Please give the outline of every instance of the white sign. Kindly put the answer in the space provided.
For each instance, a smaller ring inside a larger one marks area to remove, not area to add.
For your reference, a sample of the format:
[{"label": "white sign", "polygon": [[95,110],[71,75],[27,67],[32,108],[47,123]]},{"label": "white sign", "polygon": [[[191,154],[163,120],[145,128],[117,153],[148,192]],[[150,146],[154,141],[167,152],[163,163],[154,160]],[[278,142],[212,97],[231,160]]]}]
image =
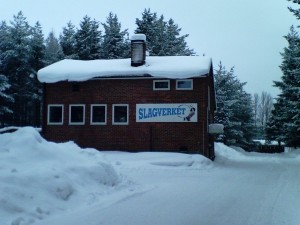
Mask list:
[{"label": "white sign", "polygon": [[137,104],[136,107],[136,122],[197,122],[198,115],[197,111],[198,111],[197,103],[177,103],[175,104]]}]

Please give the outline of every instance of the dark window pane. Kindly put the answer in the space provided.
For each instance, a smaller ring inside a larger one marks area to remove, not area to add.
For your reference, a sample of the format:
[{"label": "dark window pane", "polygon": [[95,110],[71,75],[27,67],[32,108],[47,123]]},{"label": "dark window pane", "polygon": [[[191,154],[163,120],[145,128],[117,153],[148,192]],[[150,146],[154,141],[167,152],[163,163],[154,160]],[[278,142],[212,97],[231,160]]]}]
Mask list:
[{"label": "dark window pane", "polygon": [[182,89],[191,89],[192,87],[192,82],[190,81],[177,81],[177,88]]},{"label": "dark window pane", "polygon": [[168,89],[169,87],[169,82],[165,81],[163,82],[155,82],[155,89]]},{"label": "dark window pane", "polygon": [[105,123],[105,116],[106,118],[105,111],[105,106],[92,106],[92,123]]},{"label": "dark window pane", "polygon": [[127,106],[114,106],[114,122],[117,123],[127,123]]},{"label": "dark window pane", "polygon": [[49,109],[49,123],[62,123],[62,106],[50,106]]},{"label": "dark window pane", "polygon": [[84,107],[82,106],[71,106],[71,121],[69,122],[74,123],[80,123],[84,122]]}]

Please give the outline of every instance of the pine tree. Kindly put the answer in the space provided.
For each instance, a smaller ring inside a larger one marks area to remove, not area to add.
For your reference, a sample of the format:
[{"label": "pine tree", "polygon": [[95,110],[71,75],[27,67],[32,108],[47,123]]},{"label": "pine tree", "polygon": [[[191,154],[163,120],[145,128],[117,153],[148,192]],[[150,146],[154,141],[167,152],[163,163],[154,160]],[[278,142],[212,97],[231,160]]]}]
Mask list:
[{"label": "pine tree", "polygon": [[40,107],[41,109],[42,88],[42,84],[38,81],[37,76],[37,71],[45,66],[45,54],[46,48],[44,42],[44,37],[40,23],[36,22],[35,26],[31,30],[31,41],[30,45],[31,49],[31,56],[29,60],[30,66],[31,64],[32,72],[30,76],[31,81],[28,85],[31,91],[31,97],[30,95],[31,100],[28,102],[28,106],[31,110],[30,109],[29,120],[30,124],[34,126],[40,126],[41,112]]},{"label": "pine tree", "polygon": [[137,27],[135,31],[135,33],[139,33],[147,35],[146,36],[147,50],[149,51],[150,55],[157,55],[157,53],[155,49],[154,48],[156,44],[157,46],[157,36],[158,32],[157,31],[158,27],[157,22],[157,13],[153,13],[149,10],[151,9],[145,9],[143,13],[142,14],[142,19],[136,19],[136,23]]},{"label": "pine tree", "polygon": [[285,102],[280,98],[278,98],[271,112],[271,116],[269,120],[266,125],[265,131],[266,135],[266,138],[268,142],[273,141],[277,141],[279,145],[286,140],[284,124],[287,122],[287,115],[288,113]]},{"label": "pine tree", "polygon": [[59,41],[62,49],[65,56],[65,58],[74,59],[78,58],[77,54],[76,53],[76,47],[75,49],[76,44],[75,33],[76,35],[75,27],[71,22],[70,20],[67,24],[67,26],[63,28],[63,31],[59,38]]},{"label": "pine tree", "polygon": [[45,57],[45,64],[48,65],[49,65],[58,61],[64,58],[63,52],[60,45],[58,40],[55,36],[54,32],[52,31],[51,31],[48,36],[45,42],[46,42]]},{"label": "pine tree", "polygon": [[2,93],[1,107],[7,107],[2,111],[13,112],[2,116],[2,124],[22,126],[26,125],[39,126],[40,124],[40,120],[41,85],[37,79],[37,71],[45,66],[45,50],[44,39],[41,26],[38,21],[33,28],[28,23],[26,18],[21,11],[16,15],[14,15],[12,20],[8,26],[5,21],[0,24],[0,71],[1,77],[1,81],[5,88]]},{"label": "pine tree", "polygon": [[[293,9],[292,7],[288,7],[288,8],[290,11],[291,12],[295,15],[297,19],[300,19],[300,9]],[[293,3],[300,4],[300,0],[286,0],[288,1],[292,1]]]},{"label": "pine tree", "polygon": [[[270,139],[274,138],[274,134],[278,134],[281,129],[282,128],[274,126],[276,124],[281,123],[283,128],[284,136],[284,140],[288,146],[300,146],[300,106],[299,102],[300,96],[300,39],[298,34],[292,25],[289,34],[285,38],[288,43],[288,47],[284,48],[284,52],[281,53],[283,60],[280,66],[283,74],[280,81],[275,81],[274,86],[279,88],[281,92],[278,96],[277,101],[278,103],[274,105],[277,111],[273,111],[272,124],[269,124],[269,129],[273,124],[273,129],[277,128],[279,130],[272,132],[268,131],[268,138]],[[282,140],[281,136],[280,138],[275,138]]]},{"label": "pine tree", "polygon": [[130,48],[128,34],[128,29],[121,31],[121,25],[118,21],[117,15],[112,14],[114,13],[109,13],[106,23],[102,23],[103,26],[105,31],[103,37],[102,52],[101,57],[105,59],[127,58],[130,56]]},{"label": "pine tree", "polygon": [[7,82],[9,82],[7,77],[3,75],[0,74],[0,126],[4,126],[5,124],[5,117],[7,114],[11,114],[14,112],[10,109],[9,104],[9,103],[13,103],[14,101],[13,97],[7,93],[8,89],[12,86]]},{"label": "pine tree", "polygon": [[243,87],[247,83],[242,83],[238,80],[234,74],[234,69],[232,68],[228,72],[224,66],[220,63],[217,70],[215,72],[215,86],[216,92],[217,110],[215,114],[215,122],[224,124],[224,135],[220,138],[227,144],[237,144],[246,147],[249,145],[252,140],[254,133],[253,117],[254,117],[252,109],[252,100],[251,95],[245,92]]},{"label": "pine tree", "polygon": [[167,54],[168,55],[172,56],[175,55],[188,56],[193,55],[195,54],[193,50],[189,49],[185,40],[189,35],[188,34],[181,36],[179,36],[181,31],[181,28],[178,28],[178,27],[177,23],[176,25],[173,19],[169,19],[169,20],[166,26],[166,32],[165,38],[166,36],[165,43],[165,47]]},{"label": "pine tree", "polygon": [[5,70],[3,62],[4,59],[5,61],[6,51],[10,48],[7,48],[11,45],[10,42],[9,31],[9,27],[7,25],[5,21],[1,21],[3,22],[0,22],[0,72],[4,73],[2,72]]},{"label": "pine tree", "polygon": [[31,56],[29,61],[31,65],[31,66],[34,70],[35,75],[36,74],[38,70],[44,67],[45,65],[44,59],[45,57],[45,51],[44,36],[42,30],[42,28],[39,22],[37,22],[33,28],[31,30],[31,38],[30,42],[31,52]]},{"label": "pine tree", "polygon": [[100,58],[101,46],[101,33],[99,30],[99,23],[96,21],[87,16],[85,16],[81,22],[80,24],[80,28],[76,33],[75,37],[76,43],[76,51],[78,55],[78,58],[82,60],[87,60],[98,59]]},{"label": "pine tree", "polygon": [[8,34],[9,40],[6,46],[6,50],[3,54],[2,62],[4,71],[3,72],[7,77],[11,86],[9,92],[14,99],[15,99],[15,103],[10,106],[13,112],[12,119],[11,123],[18,126],[23,125],[29,124],[28,115],[28,103],[31,99],[32,94],[31,90],[32,76],[31,78],[32,70],[30,63],[31,53],[30,45],[31,43],[31,28],[28,23],[21,10],[17,15],[14,15],[14,19],[8,29]]},{"label": "pine tree", "polygon": [[156,13],[152,13],[149,8],[147,11],[146,8],[142,14],[142,19],[136,19],[137,28],[134,33],[142,33],[146,35],[147,41],[147,48],[150,54],[154,56],[158,56],[193,55],[195,54],[193,50],[189,49],[185,40],[188,36],[187,34],[180,37],[181,27],[180,29],[176,23],[175,25],[174,19],[169,19],[167,23],[162,15],[158,18]]}]

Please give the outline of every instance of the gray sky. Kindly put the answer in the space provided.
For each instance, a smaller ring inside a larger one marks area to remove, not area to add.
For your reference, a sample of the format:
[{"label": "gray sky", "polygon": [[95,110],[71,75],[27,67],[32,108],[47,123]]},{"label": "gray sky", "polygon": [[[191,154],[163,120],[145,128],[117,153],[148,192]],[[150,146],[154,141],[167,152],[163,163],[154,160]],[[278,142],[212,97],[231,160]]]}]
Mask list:
[{"label": "gray sky", "polygon": [[287,44],[283,36],[287,34],[291,25],[296,25],[300,24],[287,8],[289,6],[296,8],[296,4],[289,3],[285,0],[182,0],[177,1],[171,0],[77,0],[51,0],[46,1],[40,0],[0,0],[1,6],[0,20],[10,21],[21,9],[31,26],[37,21],[41,23],[46,37],[51,30],[55,31],[57,37],[69,20],[77,27],[85,14],[100,22],[105,22],[109,12],[116,13],[123,29],[128,28],[131,36],[136,28],[135,20],[140,17],[145,8],[150,8],[152,12],[164,15],[165,19],[173,18],[182,30],[181,34],[189,34],[187,41],[189,47],[194,49],[199,56],[203,54],[212,57],[215,69],[221,60],[227,70],[234,66],[236,75],[241,82],[247,82],[246,91],[252,94],[267,91],[274,97],[279,93],[279,89],[272,87],[274,80],[280,80],[281,72],[278,66],[282,63],[280,53]]}]

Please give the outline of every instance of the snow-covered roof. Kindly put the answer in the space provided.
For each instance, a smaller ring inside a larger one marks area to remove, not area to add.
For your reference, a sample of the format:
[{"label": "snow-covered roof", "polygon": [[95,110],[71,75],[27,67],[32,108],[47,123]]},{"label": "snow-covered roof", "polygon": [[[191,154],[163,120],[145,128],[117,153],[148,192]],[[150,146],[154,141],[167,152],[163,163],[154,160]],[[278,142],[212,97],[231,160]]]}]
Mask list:
[{"label": "snow-covered roof", "polygon": [[66,59],[48,66],[38,71],[38,78],[40,82],[51,83],[62,81],[84,81],[98,77],[139,77],[148,76],[172,79],[182,79],[205,75],[208,74],[211,66],[211,58],[200,56],[147,56],[145,65],[137,67],[131,67],[131,58],[123,59],[99,60],[91,60],[87,61]]}]

